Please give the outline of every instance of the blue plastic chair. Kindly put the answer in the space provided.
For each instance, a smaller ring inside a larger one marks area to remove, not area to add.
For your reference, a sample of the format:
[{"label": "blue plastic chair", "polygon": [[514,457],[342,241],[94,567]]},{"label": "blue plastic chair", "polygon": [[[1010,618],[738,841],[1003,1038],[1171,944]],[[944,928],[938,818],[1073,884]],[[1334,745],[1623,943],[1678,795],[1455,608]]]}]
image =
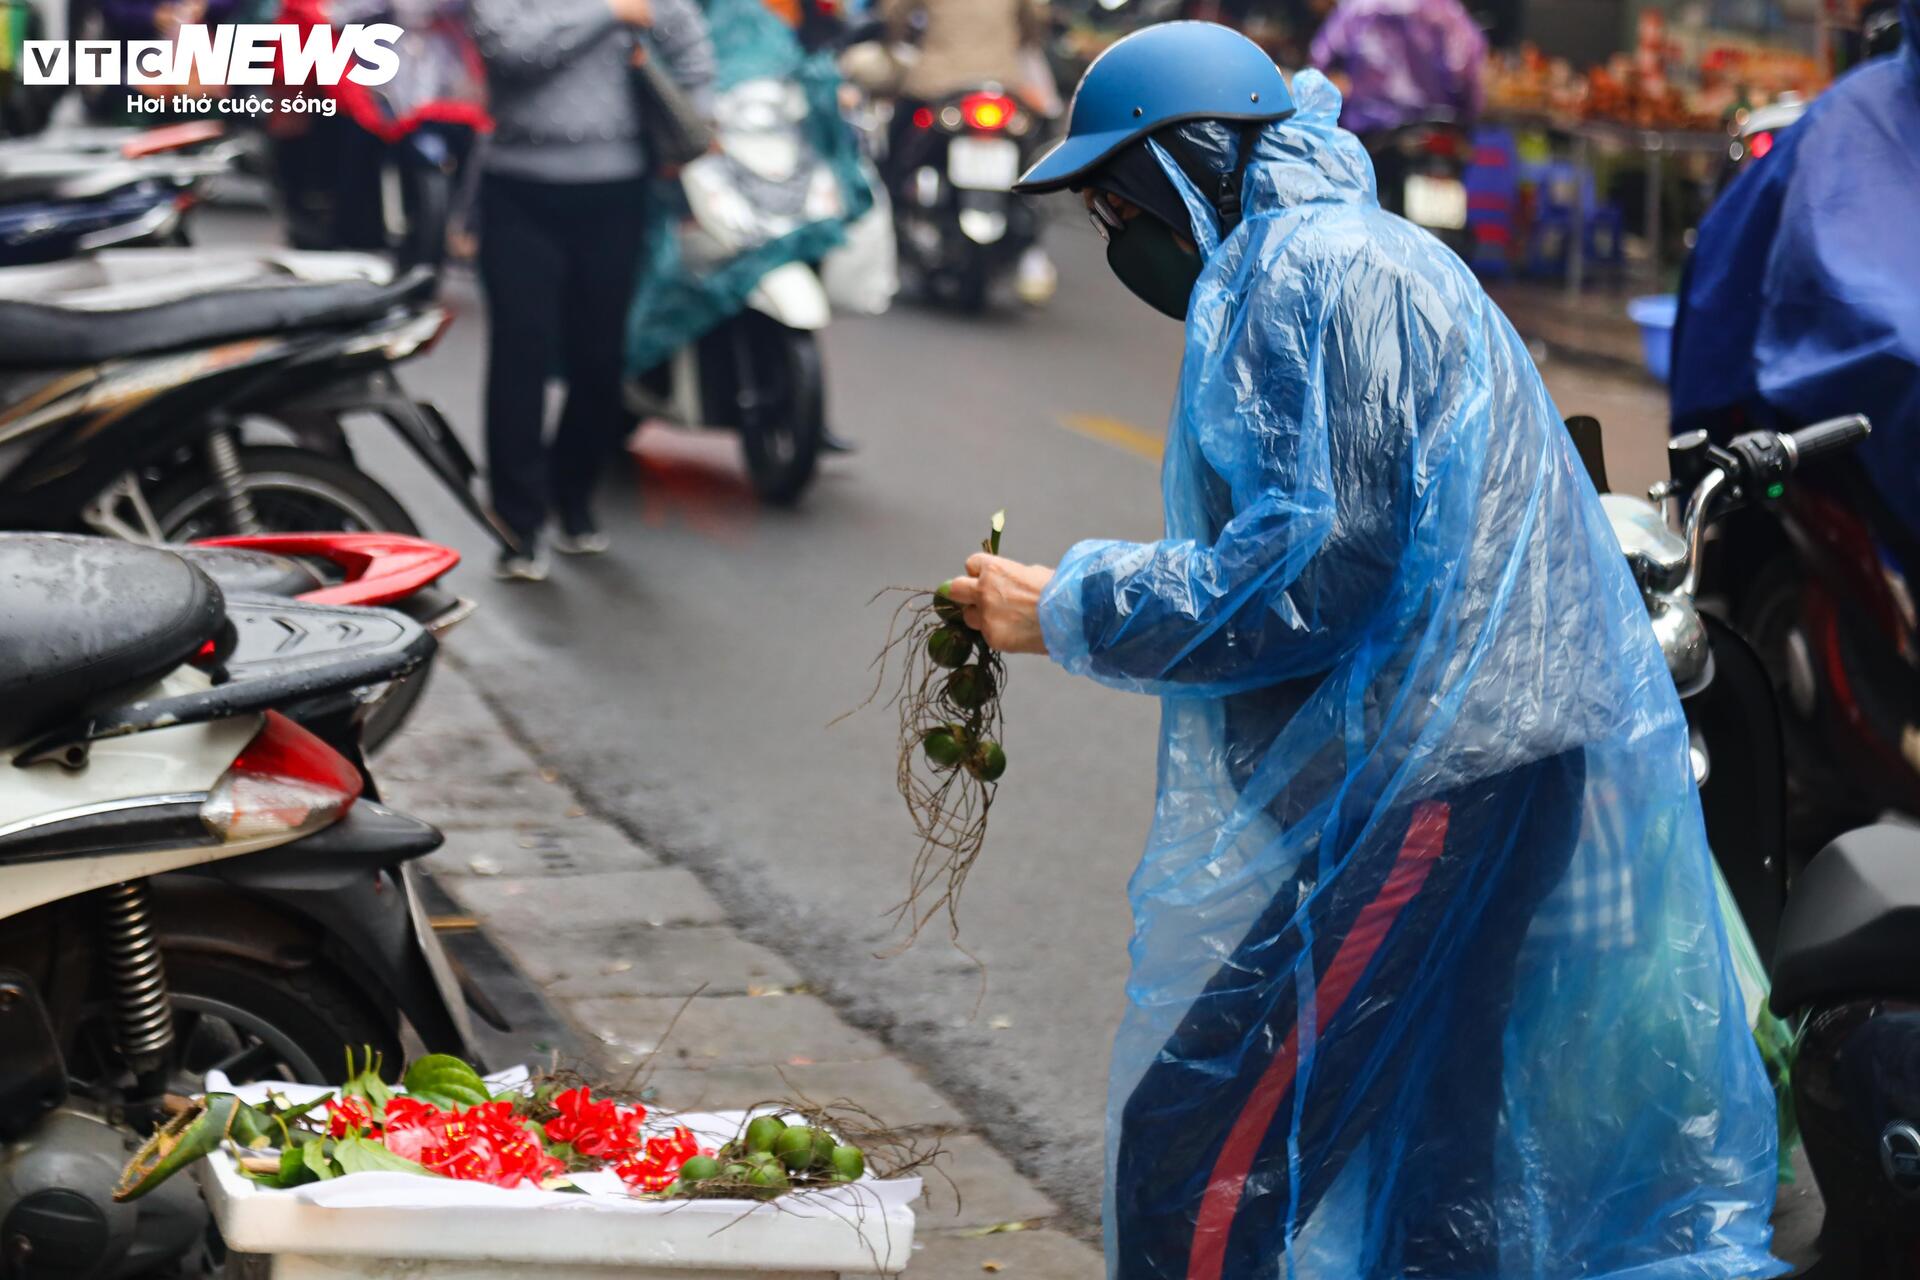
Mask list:
[{"label": "blue plastic chair", "polygon": [[1484,126],[1474,131],[1472,161],[1463,177],[1468,193],[1468,229],[1471,241],[1469,266],[1484,279],[1504,279],[1512,269],[1521,177],[1521,169],[1515,137],[1509,129]]}]

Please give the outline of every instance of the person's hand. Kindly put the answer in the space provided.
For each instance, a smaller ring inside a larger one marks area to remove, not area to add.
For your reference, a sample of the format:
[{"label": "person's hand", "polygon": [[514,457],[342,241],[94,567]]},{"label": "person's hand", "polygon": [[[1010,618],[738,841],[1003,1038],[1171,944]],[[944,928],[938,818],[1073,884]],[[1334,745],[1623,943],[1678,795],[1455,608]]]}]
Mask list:
[{"label": "person's hand", "polygon": [[1055,573],[1051,567],[1024,564],[982,552],[968,558],[965,575],[953,579],[944,587],[948,597],[962,606],[965,622],[983,636],[990,648],[1003,653],[1047,653],[1037,612],[1041,594]]},{"label": "person's hand", "polygon": [[653,12],[651,0],[608,0],[609,7],[619,22],[638,27],[650,27],[653,22]]}]

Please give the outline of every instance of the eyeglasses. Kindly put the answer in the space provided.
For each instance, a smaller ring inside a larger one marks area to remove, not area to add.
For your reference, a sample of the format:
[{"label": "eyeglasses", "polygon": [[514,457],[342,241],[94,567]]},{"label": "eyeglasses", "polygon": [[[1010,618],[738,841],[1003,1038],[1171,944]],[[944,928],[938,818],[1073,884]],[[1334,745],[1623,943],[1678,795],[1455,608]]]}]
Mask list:
[{"label": "eyeglasses", "polygon": [[1088,216],[1093,227],[1103,242],[1110,242],[1113,232],[1123,230],[1126,221],[1110,205],[1105,194],[1095,191],[1088,205]]}]

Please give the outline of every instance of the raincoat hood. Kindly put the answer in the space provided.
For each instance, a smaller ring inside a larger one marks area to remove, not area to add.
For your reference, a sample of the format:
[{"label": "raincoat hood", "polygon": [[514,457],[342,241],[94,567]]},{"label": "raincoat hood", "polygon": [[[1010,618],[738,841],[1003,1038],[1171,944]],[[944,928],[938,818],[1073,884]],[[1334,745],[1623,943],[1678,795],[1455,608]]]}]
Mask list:
[{"label": "raincoat hood", "polygon": [[[1116,1280],[1222,1280],[1432,1274],[1539,1280],[1725,1280],[1781,1274],[1768,1256],[1776,1119],[1718,917],[1683,714],[1617,542],[1526,348],[1460,261],[1425,232],[1378,209],[1371,166],[1357,140],[1338,129],[1339,93],[1314,71],[1293,82],[1298,113],[1258,132],[1232,227],[1161,148],[1207,257],[1194,291],[1162,472],[1166,535],[1158,542],[1084,541],[1066,555],[1039,606],[1048,653],[1071,672],[1163,699],[1158,802],[1147,850],[1129,888],[1136,921],[1128,1012],[1116,1045],[1109,1107],[1108,1266]],[[1463,1132],[1486,1143],[1491,1182],[1460,1177],[1456,1099],[1490,1096],[1487,1114]]]}]

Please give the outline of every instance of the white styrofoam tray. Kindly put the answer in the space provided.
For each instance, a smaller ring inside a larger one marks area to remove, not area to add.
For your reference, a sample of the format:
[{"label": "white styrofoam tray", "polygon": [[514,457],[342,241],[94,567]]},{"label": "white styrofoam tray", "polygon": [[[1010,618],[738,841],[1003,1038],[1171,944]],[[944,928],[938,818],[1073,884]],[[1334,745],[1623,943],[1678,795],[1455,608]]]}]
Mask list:
[{"label": "white styrofoam tray", "polygon": [[[286,1190],[259,1187],[244,1177],[224,1150],[198,1165],[208,1202],[228,1246],[242,1253],[480,1261],[528,1265],[887,1274],[904,1270],[912,1253],[915,1203],[923,1191],[920,1178],[873,1179],[765,1202],[720,1200],[659,1201],[632,1198],[612,1173],[580,1175],[575,1180],[588,1194],[518,1189],[399,1173],[362,1173]],[[739,1134],[747,1112],[677,1113],[653,1111],[646,1126],[651,1134],[683,1124],[715,1148]],[[271,1091],[296,1103],[329,1090],[305,1086],[273,1085]],[[230,1089],[248,1102],[263,1102],[269,1086],[249,1085]],[[228,1091],[210,1078],[209,1091]]]}]

